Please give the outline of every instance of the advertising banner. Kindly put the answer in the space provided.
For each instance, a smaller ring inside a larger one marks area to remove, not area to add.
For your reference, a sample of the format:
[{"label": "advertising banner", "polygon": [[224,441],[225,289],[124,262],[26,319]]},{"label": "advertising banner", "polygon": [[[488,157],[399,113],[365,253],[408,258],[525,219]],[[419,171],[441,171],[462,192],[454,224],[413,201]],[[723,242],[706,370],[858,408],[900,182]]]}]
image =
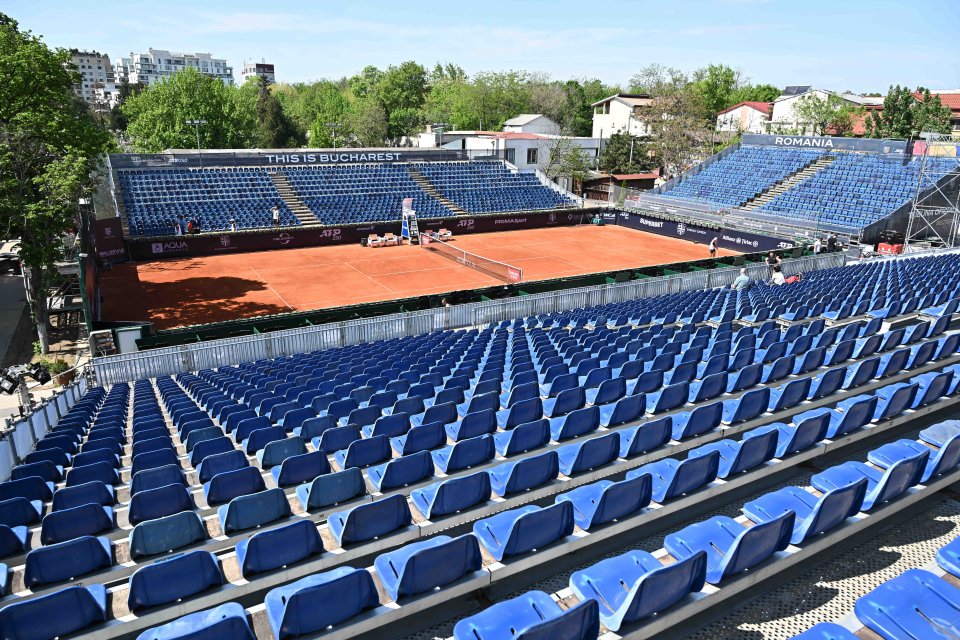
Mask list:
[{"label": "advertising banner", "polygon": [[903,140],[850,138],[842,137],[815,136],[776,135],[768,134],[744,134],[742,138],[742,145],[757,145],[812,149],[830,149],[892,154],[904,154],[907,149],[907,141]]},{"label": "advertising banner", "polygon": [[115,217],[104,219],[94,220],[91,226],[92,230],[94,251],[97,258],[102,264],[111,264],[128,261],[127,247],[123,235],[122,224],[120,218]]}]

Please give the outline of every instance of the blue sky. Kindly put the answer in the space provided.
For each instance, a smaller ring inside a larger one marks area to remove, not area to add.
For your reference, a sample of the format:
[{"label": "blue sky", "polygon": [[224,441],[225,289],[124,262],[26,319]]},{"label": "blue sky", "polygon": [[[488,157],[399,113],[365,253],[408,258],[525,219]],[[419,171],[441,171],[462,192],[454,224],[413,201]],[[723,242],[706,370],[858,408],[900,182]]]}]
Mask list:
[{"label": "blue sky", "polygon": [[393,0],[230,2],[224,0],[141,2],[105,0],[81,4],[98,12],[78,11],[66,0],[6,0],[3,10],[53,46],[97,49],[116,57],[149,48],[211,52],[233,64],[237,79],[244,60],[266,60],[275,64],[279,81],[292,82],[350,75],[371,64],[382,67],[413,59],[429,67],[436,62],[456,62],[469,72],[518,69],[549,73],[553,78],[598,77],[607,82],[627,83],[634,72],[652,61],[689,71],[713,61],[739,68],[750,80],[777,85],[810,84],[827,89],[884,92],[890,84],[922,85],[937,89],[960,88],[960,0],[706,0],[573,2],[569,0],[489,0],[485,2]]}]

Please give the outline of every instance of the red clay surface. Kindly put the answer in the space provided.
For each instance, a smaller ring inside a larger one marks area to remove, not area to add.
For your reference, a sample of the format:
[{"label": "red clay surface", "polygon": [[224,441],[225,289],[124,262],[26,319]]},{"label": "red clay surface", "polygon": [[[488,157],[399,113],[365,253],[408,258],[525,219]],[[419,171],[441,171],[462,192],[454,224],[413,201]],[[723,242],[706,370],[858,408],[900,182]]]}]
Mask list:
[{"label": "red clay surface", "polygon": [[[103,320],[149,320],[161,329],[272,314],[389,300],[501,284],[497,279],[418,246],[368,248],[357,245],[341,245],[122,264],[101,273],[102,311]],[[706,246],[621,227],[588,225],[467,235],[450,240],[456,247],[522,268],[524,282],[706,258],[709,254]],[[738,254],[731,251],[719,250],[721,256]]]}]

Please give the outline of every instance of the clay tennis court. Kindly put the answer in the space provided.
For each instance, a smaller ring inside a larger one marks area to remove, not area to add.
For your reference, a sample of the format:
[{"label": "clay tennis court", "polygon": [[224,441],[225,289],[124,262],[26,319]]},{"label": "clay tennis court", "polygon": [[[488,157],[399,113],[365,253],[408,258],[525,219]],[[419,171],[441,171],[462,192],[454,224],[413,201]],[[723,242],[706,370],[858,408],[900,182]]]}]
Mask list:
[{"label": "clay tennis court", "polygon": [[[103,320],[150,320],[158,330],[262,315],[309,310],[396,299],[502,284],[498,279],[419,246],[369,247],[341,245],[122,264],[101,273]],[[466,235],[450,240],[458,248],[522,268],[524,282],[707,258],[707,246],[621,227],[586,225]],[[738,255],[734,251],[720,250],[719,256]]]}]

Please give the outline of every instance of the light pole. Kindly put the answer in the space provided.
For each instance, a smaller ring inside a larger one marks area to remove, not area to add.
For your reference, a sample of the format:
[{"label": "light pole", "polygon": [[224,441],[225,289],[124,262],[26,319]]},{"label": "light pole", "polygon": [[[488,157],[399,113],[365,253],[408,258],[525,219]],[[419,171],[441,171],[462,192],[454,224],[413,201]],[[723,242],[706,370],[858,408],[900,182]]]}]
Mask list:
[{"label": "light pole", "polygon": [[438,122],[436,123],[432,123],[432,128],[439,133],[437,133],[437,145],[440,152],[440,156],[441,162],[443,159],[443,134],[446,129],[447,123],[443,122]]},{"label": "light pole", "polygon": [[332,129],[333,147],[334,151],[337,149],[336,138],[336,127],[341,124],[338,122],[327,122],[323,125]]},{"label": "light pole", "polygon": [[189,119],[184,122],[188,125],[192,125],[195,129],[199,163],[202,168],[202,155],[200,147],[199,126],[207,124],[207,121],[204,119]]}]

